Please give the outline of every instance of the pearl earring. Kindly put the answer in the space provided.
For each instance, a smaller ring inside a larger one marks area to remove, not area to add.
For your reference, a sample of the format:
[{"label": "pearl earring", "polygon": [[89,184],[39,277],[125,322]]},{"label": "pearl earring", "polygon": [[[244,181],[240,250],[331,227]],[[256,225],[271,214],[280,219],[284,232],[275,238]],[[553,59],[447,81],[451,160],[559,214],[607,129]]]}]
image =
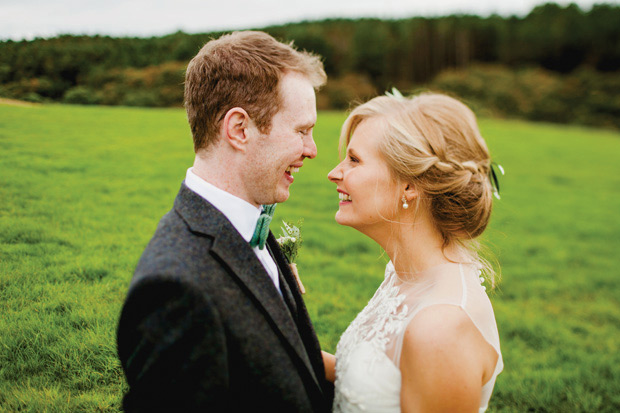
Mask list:
[{"label": "pearl earring", "polygon": [[407,209],[409,206],[406,199],[405,195],[403,195],[402,199],[403,205],[403,209]]}]

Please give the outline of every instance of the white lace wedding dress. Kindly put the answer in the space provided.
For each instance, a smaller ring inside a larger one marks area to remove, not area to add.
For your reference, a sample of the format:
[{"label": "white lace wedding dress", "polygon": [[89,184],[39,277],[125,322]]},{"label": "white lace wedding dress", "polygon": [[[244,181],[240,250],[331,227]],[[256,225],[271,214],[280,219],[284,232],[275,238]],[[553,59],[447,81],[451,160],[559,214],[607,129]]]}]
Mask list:
[{"label": "white lace wedding dress", "polygon": [[480,413],[486,410],[497,376],[503,368],[496,323],[492,307],[479,278],[480,273],[473,265],[461,264],[446,264],[431,268],[417,275],[413,281],[401,281],[395,272],[390,261],[386,266],[385,279],[368,304],[344,332],[337,346],[334,412],[400,412],[401,373],[399,367],[404,331],[413,318],[423,309],[433,305],[446,304],[458,306],[469,316],[484,338],[499,353],[493,377],[482,387]]}]

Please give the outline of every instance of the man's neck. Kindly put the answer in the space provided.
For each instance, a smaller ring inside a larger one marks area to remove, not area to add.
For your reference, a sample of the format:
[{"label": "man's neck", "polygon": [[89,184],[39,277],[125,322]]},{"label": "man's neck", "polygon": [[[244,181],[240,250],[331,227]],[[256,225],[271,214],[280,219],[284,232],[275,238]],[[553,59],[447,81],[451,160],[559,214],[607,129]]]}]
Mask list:
[{"label": "man's neck", "polygon": [[196,155],[192,169],[192,172],[200,178],[214,186],[235,196],[244,200],[249,203],[258,207],[261,206],[248,199],[244,191],[242,190],[243,186],[239,179],[241,174],[236,171],[234,162],[226,156],[216,156],[212,154],[204,154]]}]

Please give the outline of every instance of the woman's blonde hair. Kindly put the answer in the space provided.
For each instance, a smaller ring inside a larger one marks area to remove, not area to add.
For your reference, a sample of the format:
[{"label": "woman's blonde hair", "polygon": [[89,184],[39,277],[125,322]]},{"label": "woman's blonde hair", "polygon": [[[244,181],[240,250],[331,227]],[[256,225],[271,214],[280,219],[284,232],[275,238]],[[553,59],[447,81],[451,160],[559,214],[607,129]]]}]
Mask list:
[{"label": "woman's blonde hair", "polygon": [[427,200],[433,222],[443,237],[443,247],[458,246],[475,262],[480,264],[488,278],[493,282],[494,274],[492,266],[478,254],[480,246],[475,240],[487,227],[491,215],[493,190],[489,177],[491,162],[488,148],[480,133],[474,113],[464,104],[449,96],[433,93],[423,93],[409,98],[390,95],[377,97],[355,108],[343,125],[340,140],[341,152],[347,146],[356,127],[367,118],[379,119],[383,127],[378,132],[379,150],[392,174],[402,181],[412,184],[420,194],[417,200],[418,205],[422,197]]}]

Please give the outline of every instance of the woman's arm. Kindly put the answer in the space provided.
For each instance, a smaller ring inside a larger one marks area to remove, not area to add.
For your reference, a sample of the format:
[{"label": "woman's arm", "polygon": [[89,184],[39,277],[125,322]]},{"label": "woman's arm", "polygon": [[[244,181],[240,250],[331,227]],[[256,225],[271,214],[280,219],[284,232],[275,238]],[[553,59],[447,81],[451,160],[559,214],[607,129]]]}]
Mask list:
[{"label": "woman's arm", "polygon": [[335,356],[331,354],[324,351],[322,351],[323,360],[325,368],[325,372],[326,380],[327,380],[333,383],[335,380]]},{"label": "woman's arm", "polygon": [[404,339],[400,365],[402,375],[401,408],[402,412],[475,412],[479,411],[482,386],[492,375],[497,359],[497,353],[484,339],[467,314],[460,307],[448,305],[436,305],[421,311],[412,321],[407,328]]}]

